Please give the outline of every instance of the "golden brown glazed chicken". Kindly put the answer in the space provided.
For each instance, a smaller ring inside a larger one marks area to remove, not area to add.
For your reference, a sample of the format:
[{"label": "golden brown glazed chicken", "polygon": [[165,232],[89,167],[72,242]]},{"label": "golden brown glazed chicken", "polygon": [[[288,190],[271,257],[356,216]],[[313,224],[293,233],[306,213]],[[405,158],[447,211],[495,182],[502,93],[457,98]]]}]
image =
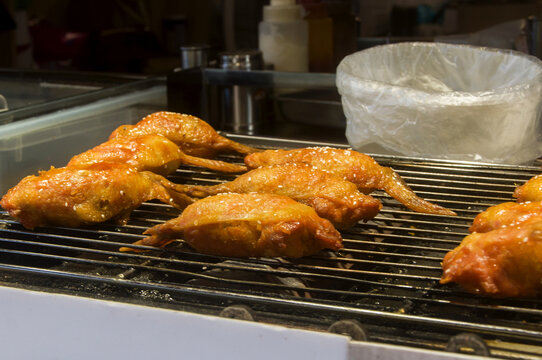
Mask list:
[{"label": "golden brown glazed chicken", "polygon": [[287,196],[314,208],[319,216],[329,220],[338,228],[343,229],[350,227],[359,221],[373,218],[381,209],[380,201],[370,196],[359,192],[355,184],[320,170],[308,164],[295,163],[267,166],[255,169],[239,176],[233,181],[212,186],[187,186],[187,194],[196,197],[202,197],[230,192],[237,193],[270,193]]},{"label": "golden brown glazed chicken", "polygon": [[[213,255],[239,257],[269,257],[282,256],[296,258],[313,254],[323,249],[339,250],[342,246],[342,239],[340,234],[328,220],[320,218],[312,208],[284,196],[269,194],[237,194],[231,193],[218,195],[199,200],[187,207],[180,216],[144,231],[151,236],[134,243],[138,245],[163,246],[176,239],[182,238],[197,251]],[[132,250],[127,247],[120,250]]]},{"label": "golden brown glazed chicken", "polygon": [[338,149],[326,147],[315,147],[290,150],[271,150],[250,154],[245,157],[245,164],[250,168],[256,168],[262,166],[289,163],[306,163],[356,184],[360,191],[367,194],[377,189],[384,191],[410,209],[418,212],[445,215],[456,215],[453,211],[427,201],[417,196],[408,186],[401,177],[390,168],[380,166],[374,159],[367,155],[351,150]]},{"label": "golden brown glazed chicken", "polygon": [[531,297],[538,296],[542,290],[542,217],[534,217],[516,226],[508,226],[484,233],[474,233],[466,236],[460,245],[445,256],[443,263],[443,275],[440,282],[444,284],[451,282],[455,282],[471,293],[480,294],[497,297]]},{"label": "golden brown glazed chicken", "polygon": [[115,162],[124,163],[133,167],[139,171],[149,171],[164,175],[172,173],[182,164],[199,166],[223,172],[245,172],[247,167],[230,163],[191,156],[186,154],[173,142],[163,136],[154,134],[133,137],[114,138],[72,158],[69,162],[67,166],[79,166],[92,164],[102,162]]},{"label": "golden brown glazed chicken", "polygon": [[151,134],[158,134],[166,137],[178,145],[182,151],[189,155],[207,158],[211,158],[222,152],[236,152],[244,154],[252,153],[260,150],[238,143],[220,135],[206,122],[194,116],[170,112],[157,112],[147,116],[134,125],[123,125],[118,128],[110,135],[110,139],[121,137],[130,137]]},{"label": "golden brown glazed chicken", "polygon": [[176,207],[182,209],[192,202],[191,198],[175,190],[175,185],[159,175],[149,172],[139,172],[126,165],[115,163],[98,163],[83,167],[52,168],[47,171],[41,171],[38,176],[33,175],[25,177],[2,198],[0,205],[6,210],[25,227],[31,229],[41,226],[52,225],[74,227],[107,221],[114,220],[121,224],[127,221],[131,211],[145,201],[156,199]]},{"label": "golden brown glazed chicken", "polygon": [[531,178],[527,182],[520,186],[516,188],[514,192],[514,196],[518,202],[537,201],[542,201],[542,175],[538,175]]},{"label": "golden brown glazed chicken", "polygon": [[476,216],[471,227],[469,229],[470,232],[486,232],[507,226],[514,226],[526,221],[533,217],[542,216],[542,201],[537,201],[535,202],[518,203],[514,202],[507,202],[492,206]]}]

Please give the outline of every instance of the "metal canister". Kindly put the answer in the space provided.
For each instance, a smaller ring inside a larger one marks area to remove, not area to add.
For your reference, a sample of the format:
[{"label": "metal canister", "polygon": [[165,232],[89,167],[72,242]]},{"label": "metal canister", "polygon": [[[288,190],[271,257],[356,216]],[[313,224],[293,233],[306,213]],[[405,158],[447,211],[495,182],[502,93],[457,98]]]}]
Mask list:
[{"label": "metal canister", "polygon": [[[254,134],[263,125],[265,117],[265,105],[267,94],[264,89],[250,86],[232,84],[221,88],[221,129],[236,132],[241,132],[250,134]],[[219,67],[225,70],[240,70],[244,71],[259,70],[263,69],[263,57],[261,51],[257,50],[240,50],[238,51],[229,51],[220,53],[218,57]]]},{"label": "metal canister", "polygon": [[207,67],[208,61],[209,45],[203,44],[199,45],[182,46],[180,47],[181,63],[181,68],[186,69],[196,67]]}]

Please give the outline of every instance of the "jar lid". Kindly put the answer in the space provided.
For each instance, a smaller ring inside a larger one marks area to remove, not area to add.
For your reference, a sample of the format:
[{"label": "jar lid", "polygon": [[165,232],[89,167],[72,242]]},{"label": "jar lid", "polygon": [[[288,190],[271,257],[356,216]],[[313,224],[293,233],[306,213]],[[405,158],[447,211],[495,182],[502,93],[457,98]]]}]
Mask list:
[{"label": "jar lid", "polygon": [[263,58],[261,50],[251,49],[246,50],[227,51],[219,53],[219,64],[220,68],[224,69],[241,70],[259,70],[263,68]]},{"label": "jar lid", "polygon": [[271,0],[270,5],[264,6],[263,9],[263,20],[267,22],[288,22],[297,21],[301,19],[301,6],[296,4],[295,0]]}]

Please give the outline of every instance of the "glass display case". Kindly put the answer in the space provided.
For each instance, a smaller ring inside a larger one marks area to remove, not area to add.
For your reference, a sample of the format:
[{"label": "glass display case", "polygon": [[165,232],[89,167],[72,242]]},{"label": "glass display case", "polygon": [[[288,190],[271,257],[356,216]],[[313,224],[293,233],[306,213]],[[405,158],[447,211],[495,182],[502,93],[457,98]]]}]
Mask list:
[{"label": "glass display case", "polygon": [[118,126],[129,123],[133,123],[152,112],[166,109],[166,93],[165,80],[160,78],[136,79],[118,78],[117,82],[112,78],[81,78],[81,82],[71,81],[67,78],[63,81],[53,81],[49,78],[29,77],[20,81],[0,77],[0,82],[13,82],[14,86],[5,95],[8,105],[15,104],[10,110],[0,113],[0,193],[4,193],[25,175],[34,174],[51,166],[63,167],[72,156],[93,147],[106,140],[110,133]]},{"label": "glass display case", "polygon": [[7,69],[1,69],[0,74],[0,124],[45,112],[52,111],[61,107],[70,106],[70,100],[74,100],[77,96],[84,95],[139,80],[141,77],[92,73],[68,72],[54,72],[37,70],[23,71]]}]

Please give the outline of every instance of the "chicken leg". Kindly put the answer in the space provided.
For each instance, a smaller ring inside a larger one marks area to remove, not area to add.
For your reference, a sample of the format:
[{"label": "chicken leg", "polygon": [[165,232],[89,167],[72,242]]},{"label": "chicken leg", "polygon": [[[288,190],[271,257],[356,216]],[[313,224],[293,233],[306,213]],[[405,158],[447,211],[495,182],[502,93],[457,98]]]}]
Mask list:
[{"label": "chicken leg", "polygon": [[367,155],[351,150],[338,149],[327,147],[315,147],[290,150],[271,150],[250,154],[245,157],[245,163],[250,169],[268,165],[290,163],[306,163],[356,184],[360,191],[367,194],[377,189],[383,190],[408,208],[417,212],[446,215],[457,215],[453,211],[427,201],[417,196],[397,173],[390,168],[380,166],[374,159]]},{"label": "chicken leg", "polygon": [[142,202],[155,199],[182,209],[192,202],[191,198],[175,189],[175,185],[159,175],[149,172],[139,172],[126,165],[115,163],[98,163],[83,167],[52,168],[47,171],[41,171],[38,176],[33,175],[25,177],[14,187],[9,190],[0,201],[0,205],[22,224],[25,228],[32,229],[41,226],[52,225],[74,227],[98,223],[114,219],[118,224],[123,224],[127,221],[132,210],[138,207]]},{"label": "chicken leg", "polygon": [[381,210],[381,203],[377,199],[359,192],[355,184],[320,170],[308,164],[295,163],[259,167],[239,176],[233,181],[212,186],[187,186],[186,194],[196,197],[203,197],[227,192],[242,193],[256,192],[261,193],[271,193],[288,196],[315,209],[318,215],[329,220],[339,229],[344,229],[352,226],[359,221],[373,218]]},{"label": "chicken leg", "polygon": [[[294,258],[310,255],[324,249],[339,250],[342,246],[341,234],[327,220],[320,218],[312,208],[295,201],[288,197],[271,194],[235,194],[231,193],[213,196],[197,201],[187,207],[180,216],[144,231],[150,236],[135,243],[135,245],[163,246],[176,239],[182,238],[197,251],[218,256],[247,257],[267,257],[282,256]],[[122,251],[133,250],[129,246]]]},{"label": "chicken leg", "polygon": [[218,134],[208,123],[194,116],[170,112],[157,112],[147,116],[134,125],[123,125],[119,127],[110,135],[110,139],[121,137],[130,137],[149,134],[158,134],[166,137],[178,145],[182,151],[189,155],[206,158],[211,158],[222,152],[237,152],[243,154],[249,154],[260,150],[231,140]]},{"label": "chicken leg", "polygon": [[69,162],[67,166],[76,166],[87,165],[102,162],[117,162],[124,163],[133,167],[139,171],[149,171],[163,175],[167,175],[173,172],[182,164],[199,166],[223,172],[245,172],[247,167],[221,161],[195,157],[186,154],[173,142],[163,136],[154,134],[132,137],[126,137],[114,138],[72,158]]},{"label": "chicken leg", "polygon": [[538,175],[533,177],[526,182],[522,185],[517,187],[514,192],[514,196],[517,200],[519,202],[538,201],[542,201],[542,175]]},{"label": "chicken leg", "polygon": [[519,203],[513,202],[507,202],[492,206],[487,209],[476,216],[469,230],[471,232],[486,232],[508,226],[516,226],[528,220],[533,217],[542,216],[542,201],[536,201],[534,202]]},{"label": "chicken leg", "polygon": [[539,295],[542,291],[542,217],[538,216],[530,219],[516,226],[509,226],[483,233],[473,233],[465,237],[458,247],[445,255],[443,263],[443,275],[440,281],[443,285],[450,282],[456,282],[469,292],[497,297],[533,297]]}]

